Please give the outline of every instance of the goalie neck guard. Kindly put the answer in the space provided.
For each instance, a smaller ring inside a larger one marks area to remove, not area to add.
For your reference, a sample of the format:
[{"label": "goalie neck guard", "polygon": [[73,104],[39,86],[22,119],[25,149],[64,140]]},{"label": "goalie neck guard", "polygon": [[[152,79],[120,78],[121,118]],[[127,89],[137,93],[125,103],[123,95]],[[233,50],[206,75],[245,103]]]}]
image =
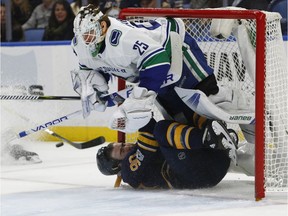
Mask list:
[{"label": "goalie neck guard", "polygon": [[81,7],[81,8],[76,16],[74,20],[74,26],[73,30],[75,34],[76,37],[83,42],[83,44],[87,46],[90,50],[94,57],[97,55],[101,47],[101,45],[105,37],[105,33],[104,35],[102,30],[101,23],[101,22],[104,16],[102,12],[98,8],[91,4],[89,4],[89,5]]},{"label": "goalie neck guard", "polygon": [[119,160],[115,160],[110,157],[110,154],[113,147],[113,143],[110,143],[108,146],[102,147],[99,149],[96,155],[96,159],[98,168],[101,173],[105,175],[114,175],[118,173],[121,169],[119,165],[120,163],[120,161]]}]

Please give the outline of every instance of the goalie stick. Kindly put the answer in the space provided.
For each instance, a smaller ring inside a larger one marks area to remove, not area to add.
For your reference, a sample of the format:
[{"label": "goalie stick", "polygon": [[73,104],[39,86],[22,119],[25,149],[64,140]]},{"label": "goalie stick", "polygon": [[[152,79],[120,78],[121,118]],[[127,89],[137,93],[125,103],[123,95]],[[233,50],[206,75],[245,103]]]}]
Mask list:
[{"label": "goalie stick", "polygon": [[30,134],[43,130],[46,130],[48,127],[53,126],[68,120],[72,118],[73,117],[80,115],[82,112],[82,110],[77,110],[79,111],[76,111],[67,115],[65,115],[47,122],[46,122],[42,124],[37,125],[34,127],[30,129],[22,131],[18,133],[16,138],[20,138],[25,137]]},{"label": "goalie stick", "polygon": [[[81,114],[82,114],[82,110],[77,110],[77,111],[54,119],[50,121],[46,122],[42,124],[37,125],[34,127],[27,130],[22,131],[15,135],[10,141],[14,140],[15,139],[25,137],[30,134],[37,132],[41,130],[44,130],[51,126],[53,126],[61,123]],[[128,89],[124,89],[118,92],[114,92],[114,93],[104,96],[104,98],[108,98],[108,104],[107,106],[109,107],[119,104],[123,103],[124,101],[129,95],[132,89],[133,88],[126,88]],[[28,119],[25,117],[24,117],[24,118]]]},{"label": "goalie stick", "polygon": [[175,90],[184,103],[195,112],[210,119],[220,120],[224,121],[228,123],[239,124],[255,124],[255,113],[253,112],[242,112],[244,111],[237,113],[229,113],[224,110],[220,108],[209,100],[207,96],[201,91],[200,90],[186,89],[175,87]]},{"label": "goalie stick", "polygon": [[[51,135],[60,139],[60,140],[65,142],[68,143],[74,147],[78,149],[84,149],[89,148],[103,144],[105,142],[105,138],[102,136],[101,136],[89,141],[81,143],[75,143],[65,138],[58,134],[47,128],[44,131]],[[6,109],[5,110],[19,117],[28,123],[30,123],[29,122],[34,124],[30,119],[23,115],[15,111],[16,110],[9,109],[5,106],[2,107]],[[60,147],[64,145],[63,142],[56,144],[56,147]],[[10,141],[10,142],[15,138],[21,138],[19,134],[22,132],[20,132],[17,137],[13,137]],[[28,132],[26,132],[26,135],[31,134]],[[78,114],[78,110],[77,112],[74,114]],[[22,137],[24,137],[23,135]]]},{"label": "goalie stick", "polygon": [[81,99],[80,96],[51,96],[33,95],[1,95],[0,99],[3,100],[79,100]]},{"label": "goalie stick", "polygon": [[[79,100],[82,98],[79,96],[49,96],[31,95],[0,95],[0,99],[3,100],[49,100]],[[121,103],[128,97],[132,90],[132,88],[127,88],[120,91],[105,95],[101,96],[101,99],[104,101],[108,101],[108,105],[107,106],[109,107],[120,104]]]}]

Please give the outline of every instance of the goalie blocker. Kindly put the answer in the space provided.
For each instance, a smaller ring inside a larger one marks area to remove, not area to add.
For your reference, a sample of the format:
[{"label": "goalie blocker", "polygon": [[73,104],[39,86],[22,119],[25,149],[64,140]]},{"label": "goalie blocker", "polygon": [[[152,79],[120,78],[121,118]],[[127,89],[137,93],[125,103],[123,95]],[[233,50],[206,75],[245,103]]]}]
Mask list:
[{"label": "goalie blocker", "polygon": [[149,91],[145,88],[135,86],[132,91],[129,97],[125,100],[123,104],[121,104],[116,112],[112,116],[110,120],[109,127],[112,129],[117,130],[128,133],[135,132],[146,125],[150,120],[152,118],[152,114],[154,103],[157,94],[153,91]]}]

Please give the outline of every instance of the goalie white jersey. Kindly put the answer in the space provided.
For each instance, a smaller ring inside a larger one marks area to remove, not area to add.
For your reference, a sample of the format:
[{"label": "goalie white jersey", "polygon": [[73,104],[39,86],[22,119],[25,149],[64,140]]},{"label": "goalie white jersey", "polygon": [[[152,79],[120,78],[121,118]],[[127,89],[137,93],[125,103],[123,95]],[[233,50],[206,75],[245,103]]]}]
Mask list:
[{"label": "goalie white jersey", "polygon": [[95,57],[93,54],[85,44],[76,38],[73,39],[72,46],[79,60],[80,66],[82,68],[97,70],[107,74],[114,75],[122,78],[131,82],[139,82],[139,76],[149,77],[149,83],[151,80],[154,86],[146,86],[147,83],[142,84],[146,87],[157,91],[165,79],[170,67],[171,59],[171,46],[169,34],[172,30],[180,34],[182,42],[184,41],[185,31],[184,22],[180,19],[172,19],[160,18],[153,21],[142,23],[135,23],[127,21],[122,21],[109,17],[111,23],[106,34],[104,42],[99,53]]},{"label": "goalie white jersey", "polygon": [[[137,83],[138,87],[142,87],[157,94],[157,100],[170,104],[171,99],[173,106],[172,110],[182,109],[182,106],[174,107],[175,97],[179,99],[174,89],[175,86],[191,89],[195,87],[202,89],[209,95],[218,92],[218,87],[213,72],[212,68],[208,66],[205,56],[194,39],[185,30],[184,22],[180,19],[168,18],[160,18],[146,22],[138,23],[125,20],[120,21],[114,18],[110,18],[106,23],[107,27],[102,27],[105,31],[105,40],[98,43],[101,47],[98,46],[96,52],[93,46],[89,46],[85,40],[87,29],[84,28],[83,32],[76,35],[72,42],[72,46],[79,60],[80,69],[89,70],[93,70],[102,74],[108,82],[112,75],[118,77],[133,83]],[[91,101],[90,92],[81,94],[82,101]],[[211,77],[201,87],[197,86],[201,82],[208,77]],[[92,87],[95,83],[85,80],[87,86]],[[81,19],[75,23],[81,27]],[[92,107],[84,106],[88,111]],[[91,80],[97,81],[91,75]],[[95,101],[91,103],[94,108]]]}]

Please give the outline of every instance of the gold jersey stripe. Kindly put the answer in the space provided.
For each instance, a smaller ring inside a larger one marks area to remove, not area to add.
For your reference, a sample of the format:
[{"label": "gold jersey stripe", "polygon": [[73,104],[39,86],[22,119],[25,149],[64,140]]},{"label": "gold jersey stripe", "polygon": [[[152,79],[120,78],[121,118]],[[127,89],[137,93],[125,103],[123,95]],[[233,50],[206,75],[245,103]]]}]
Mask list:
[{"label": "gold jersey stripe", "polygon": [[181,143],[181,135],[183,131],[183,129],[187,126],[185,125],[178,125],[175,130],[174,137],[174,143],[176,147],[176,149],[185,149],[184,143]]},{"label": "gold jersey stripe", "polygon": [[156,140],[155,141],[153,136],[153,139],[151,139],[150,139],[146,137],[142,135],[144,134],[139,134],[138,138],[138,142],[139,141],[146,144],[154,147],[158,147],[159,145],[157,141]]},{"label": "gold jersey stripe", "polygon": [[138,142],[138,146],[143,149],[151,152],[156,152],[157,150],[158,149],[152,148],[151,148],[142,144]]},{"label": "gold jersey stripe", "polygon": [[166,133],[166,138],[170,146],[173,147],[173,140],[171,139],[173,139],[171,135],[173,134],[171,133],[174,126],[178,125],[178,123],[173,123],[171,124],[170,124]]},{"label": "gold jersey stripe", "polygon": [[190,145],[189,144],[189,137],[190,133],[193,129],[193,127],[189,127],[186,132],[185,135],[185,143],[184,143],[187,149],[191,149]]}]

